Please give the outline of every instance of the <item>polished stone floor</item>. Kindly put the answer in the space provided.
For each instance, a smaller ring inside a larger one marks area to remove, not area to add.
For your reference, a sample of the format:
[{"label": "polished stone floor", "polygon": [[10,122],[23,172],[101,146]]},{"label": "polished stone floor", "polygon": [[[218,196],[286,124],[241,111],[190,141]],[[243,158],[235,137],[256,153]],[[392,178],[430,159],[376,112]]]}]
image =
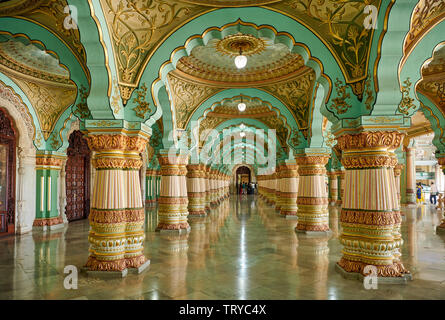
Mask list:
[{"label": "polished stone floor", "polygon": [[60,231],[56,231],[46,234],[36,232],[19,236],[0,239],[0,299],[189,299],[212,300],[240,299],[445,299],[445,236],[436,235],[435,230],[441,219],[441,214],[427,205],[412,209],[404,209],[402,232],[404,240],[402,260],[412,273],[414,280],[405,285],[397,284],[380,284],[377,290],[366,290],[360,280],[345,280],[335,270],[335,264],[340,258],[342,248],[338,240],[339,230],[339,208],[330,208],[330,224],[333,232],[330,238],[299,236],[294,232],[295,220],[282,219],[274,209],[255,197],[235,195],[210,213],[207,217],[190,219],[191,231],[188,235],[175,236],[156,233],[157,216],[156,209],[147,210],[145,253],[151,261],[150,268],[140,275],[130,275],[123,279],[109,279],[91,278],[79,272],[78,290],[68,290],[64,288],[64,267],[68,265],[82,267],[88,257],[88,221],[73,222]]}]

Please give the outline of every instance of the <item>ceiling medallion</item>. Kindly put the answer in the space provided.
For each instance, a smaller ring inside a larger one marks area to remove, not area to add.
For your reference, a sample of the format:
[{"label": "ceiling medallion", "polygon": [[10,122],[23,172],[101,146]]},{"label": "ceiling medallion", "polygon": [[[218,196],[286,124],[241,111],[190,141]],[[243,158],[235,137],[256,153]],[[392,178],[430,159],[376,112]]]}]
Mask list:
[{"label": "ceiling medallion", "polygon": [[227,36],[221,40],[216,43],[216,50],[221,53],[227,55],[234,57],[239,56],[241,51],[243,56],[250,56],[256,54],[262,53],[266,48],[266,42],[261,39],[248,34],[237,33],[232,35]]}]

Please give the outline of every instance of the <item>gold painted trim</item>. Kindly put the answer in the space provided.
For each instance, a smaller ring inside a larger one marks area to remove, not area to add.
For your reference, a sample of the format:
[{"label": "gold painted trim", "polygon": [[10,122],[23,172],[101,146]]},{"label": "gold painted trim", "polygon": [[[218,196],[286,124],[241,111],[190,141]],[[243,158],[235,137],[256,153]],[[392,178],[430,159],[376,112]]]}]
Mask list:
[{"label": "gold painted trim", "polygon": [[29,82],[37,83],[48,86],[55,87],[74,89],[77,91],[77,87],[74,81],[70,79],[68,79],[71,83],[69,84],[52,81],[47,80],[36,77],[31,76],[17,71],[7,67],[7,66],[0,64],[0,71],[12,77],[18,78],[24,80],[31,81]]},{"label": "gold painted trim", "polygon": [[[422,32],[415,41],[413,41],[406,52],[404,50],[403,55],[399,65],[399,80],[400,78],[400,74],[405,64],[412,52],[427,34],[439,24],[443,21],[445,20],[445,15],[444,15],[436,17],[433,21],[429,26],[429,27]],[[406,41],[406,39],[409,35],[411,30],[411,22],[414,16],[414,10],[410,20],[410,28],[404,39],[403,44],[403,49],[404,49],[404,45]]]},{"label": "gold painted trim", "polygon": [[[91,84],[91,75],[88,68],[87,67],[80,59],[80,57],[76,54],[68,43],[56,33],[44,25],[39,22],[29,18],[21,16],[13,16],[13,18],[21,19],[35,24],[38,25],[46,30],[52,34],[60,40],[74,56],[80,65],[84,72],[89,83],[90,86]],[[50,52],[55,53],[60,63],[60,59],[56,53],[52,51],[48,50],[46,50],[46,45],[45,45],[41,42],[44,46],[46,52]],[[69,69],[65,66],[62,64],[58,64],[65,67],[70,73],[70,79],[71,77],[71,73]]]},{"label": "gold painted trim", "polygon": [[[250,7],[257,6],[259,5],[254,3],[250,4],[236,4],[238,5],[234,4],[206,4],[198,1],[188,0],[181,0],[181,1],[186,3],[198,5],[203,6],[215,7],[220,8],[224,8],[226,7],[233,8]],[[281,1],[283,0],[267,0],[269,1],[263,1],[265,2],[260,4],[263,5],[264,5],[276,3]]]},{"label": "gold painted trim", "polygon": [[[174,33],[191,21],[205,14],[218,10],[218,8],[214,8],[200,13],[184,21],[175,28],[169,32],[162,38],[159,40],[157,45],[153,47],[151,53],[147,56],[145,60],[141,66],[140,70],[137,75],[135,83],[136,87],[138,86],[146,68],[152,57],[157,51],[162,44]],[[171,63],[171,60],[168,62],[166,63]],[[87,0],[90,1],[92,0]]]},{"label": "gold painted trim", "polygon": [[[22,97],[10,86],[6,85],[1,79],[0,82],[6,88],[11,90],[25,108],[31,121],[32,126],[34,130],[33,136],[32,140],[34,141],[37,133],[37,130],[34,123],[34,120],[31,113],[30,114],[29,108],[23,101]],[[23,92],[27,98],[28,98],[24,92]],[[17,85],[21,90],[20,86]],[[11,81],[15,82],[11,79]],[[34,108],[33,109],[35,112]]]},{"label": "gold painted trim", "polygon": [[[301,21],[296,17],[289,14],[279,9],[269,7],[265,6],[259,6],[261,7],[284,15],[288,17],[302,25],[312,32],[325,46],[331,53],[336,61],[342,72],[344,77],[347,84],[355,83],[366,79],[368,77],[369,57],[370,59],[371,50],[368,50],[367,64],[365,69],[366,71],[365,75],[352,81],[347,77],[347,73],[345,68],[341,63],[342,61],[333,50],[329,44],[311,27],[305,22],[301,20]],[[372,43],[374,38],[374,29],[371,35],[370,43]],[[382,4],[380,0],[379,10]]]}]

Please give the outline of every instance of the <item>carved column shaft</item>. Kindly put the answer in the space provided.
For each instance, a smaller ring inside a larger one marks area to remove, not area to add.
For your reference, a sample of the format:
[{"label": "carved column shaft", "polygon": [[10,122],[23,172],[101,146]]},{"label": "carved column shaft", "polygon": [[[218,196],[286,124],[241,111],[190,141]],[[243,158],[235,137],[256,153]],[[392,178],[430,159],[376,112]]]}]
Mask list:
[{"label": "carved column shaft", "polygon": [[63,162],[66,157],[61,155],[41,154],[36,154],[36,218],[33,224],[34,227],[49,227],[53,228],[57,225],[63,225],[63,220],[58,207],[59,185],[59,177]]},{"label": "carved column shaft", "polygon": [[280,197],[281,207],[280,214],[283,216],[291,216],[296,217],[298,209],[297,203],[299,183],[298,164],[283,164],[281,167],[281,171],[280,175],[281,179],[281,188]]},{"label": "carved column shaft", "polygon": [[334,173],[336,172],[332,172],[328,175],[329,177],[330,195],[330,203],[331,205],[335,205],[337,203],[338,199],[338,176]]},{"label": "carved column shaft", "polygon": [[275,200],[275,210],[280,212],[282,204],[281,191],[282,187],[282,183],[281,178],[283,165],[278,165],[276,168],[276,181]]},{"label": "carved column shaft", "polygon": [[329,231],[328,202],[328,195],[326,191],[325,179],[326,171],[325,167],[330,157],[326,155],[314,155],[308,154],[303,156],[297,157],[298,171],[299,175],[298,200],[297,199],[298,210],[297,214],[298,218],[298,222],[296,227],[296,231],[303,232],[320,232]]},{"label": "carved column shaft", "polygon": [[189,201],[188,208],[189,214],[191,215],[206,216],[205,207],[205,195],[204,186],[202,182],[202,179],[205,174],[203,165],[198,164],[196,165],[188,165],[187,168],[188,172],[187,175],[187,192]]},{"label": "carved column shaft", "polygon": [[174,230],[178,231],[185,230],[189,230],[189,226],[187,218],[188,214],[188,198],[186,178],[187,172],[188,155],[176,154],[178,155],[168,154],[159,154],[159,162],[161,166],[160,172],[161,176],[161,186],[159,202],[159,208],[158,212],[159,220],[157,230]]},{"label": "carved column shaft", "polygon": [[406,198],[407,204],[411,204],[412,205],[416,204],[416,193],[415,180],[416,182],[415,173],[415,158],[414,160],[415,152],[415,148],[405,148],[406,156]]}]

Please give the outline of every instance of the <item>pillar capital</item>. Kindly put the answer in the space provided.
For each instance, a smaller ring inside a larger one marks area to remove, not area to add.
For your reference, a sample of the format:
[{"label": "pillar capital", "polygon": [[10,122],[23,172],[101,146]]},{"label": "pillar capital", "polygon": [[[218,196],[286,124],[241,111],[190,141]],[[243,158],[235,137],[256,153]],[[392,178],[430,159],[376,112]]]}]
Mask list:
[{"label": "pillar capital", "polygon": [[66,154],[53,152],[37,152],[35,156],[36,169],[45,170],[61,170],[67,158]]},{"label": "pillar capital", "polygon": [[406,134],[396,131],[368,131],[357,134],[349,134],[343,135],[337,138],[339,148],[343,153],[341,161],[343,166],[347,169],[360,168],[394,167],[397,163],[397,158],[394,154],[393,151],[401,145]]},{"label": "pillar capital", "polygon": [[394,168],[394,174],[396,177],[401,175],[402,169],[403,171],[404,165],[402,164],[397,164]]}]

